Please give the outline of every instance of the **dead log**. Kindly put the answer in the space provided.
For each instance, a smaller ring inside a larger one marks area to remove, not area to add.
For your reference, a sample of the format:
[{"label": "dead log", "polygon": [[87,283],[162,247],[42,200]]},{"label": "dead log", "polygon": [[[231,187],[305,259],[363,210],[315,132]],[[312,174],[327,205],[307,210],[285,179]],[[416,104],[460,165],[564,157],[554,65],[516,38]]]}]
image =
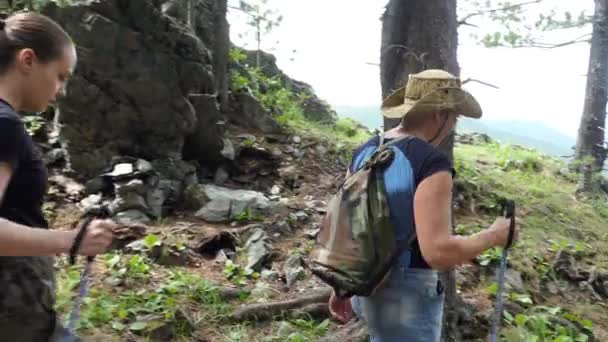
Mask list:
[{"label": "dead log", "polygon": [[365,342],[369,341],[369,336],[367,326],[362,320],[354,319],[348,323],[330,332],[318,342],[350,341],[348,342]]},{"label": "dead log", "polygon": [[[331,289],[325,289],[310,295],[291,300],[269,303],[251,304],[240,308],[233,313],[231,317],[233,321],[241,322],[247,320],[258,321],[272,319],[278,316],[289,316],[305,314],[316,315],[326,309],[331,293]],[[325,304],[325,307],[314,305],[315,304]],[[306,313],[304,309],[309,310]]]}]

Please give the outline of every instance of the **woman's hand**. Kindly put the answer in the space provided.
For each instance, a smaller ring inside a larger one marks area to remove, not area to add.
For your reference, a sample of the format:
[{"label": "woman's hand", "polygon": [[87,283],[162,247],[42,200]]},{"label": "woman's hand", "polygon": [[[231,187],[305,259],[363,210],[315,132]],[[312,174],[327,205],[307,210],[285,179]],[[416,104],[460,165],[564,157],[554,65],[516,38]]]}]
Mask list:
[{"label": "woman's hand", "polygon": [[329,302],[329,310],[332,317],[341,323],[344,324],[351,320],[355,316],[351,305],[350,298],[342,299],[337,297],[333,290]]},{"label": "woman's hand", "polygon": [[[106,220],[94,219],[89,225],[84,235],[79,249],[77,253],[83,255],[92,256],[105,253],[111,244],[113,239],[113,231],[117,226],[112,220]],[[72,236],[70,247],[73,243],[75,238],[78,233],[78,229],[70,232]]]},{"label": "woman's hand", "polygon": [[[509,235],[511,218],[498,217],[490,227],[489,229],[495,237],[495,246],[501,246],[503,247],[507,245]],[[512,242],[514,243],[518,240],[519,234],[519,226],[515,225]]]}]

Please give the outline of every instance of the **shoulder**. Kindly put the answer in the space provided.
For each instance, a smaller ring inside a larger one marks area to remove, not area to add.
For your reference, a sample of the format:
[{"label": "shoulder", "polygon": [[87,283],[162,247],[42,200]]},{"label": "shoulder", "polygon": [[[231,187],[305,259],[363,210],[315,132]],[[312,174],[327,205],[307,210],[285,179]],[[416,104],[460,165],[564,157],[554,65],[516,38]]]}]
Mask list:
[{"label": "shoulder", "polygon": [[356,147],[353,151],[351,161],[349,166],[349,170],[351,173],[355,171],[354,168],[355,161],[356,161],[363,151],[371,147],[377,147],[379,144],[379,136],[373,136],[365,142]]},{"label": "shoulder", "polygon": [[448,171],[452,177],[454,175],[454,171],[452,163],[446,154],[430,144],[419,138],[412,138],[407,141],[398,144],[407,157],[411,164],[414,171],[416,185],[421,183],[426,178],[440,171]]},{"label": "shoulder", "polygon": [[22,124],[22,121],[19,115],[15,112],[13,108],[7,104],[7,103],[0,99],[0,124],[9,125],[18,125]]},{"label": "shoulder", "polygon": [[379,145],[379,136],[373,136],[365,142],[361,144],[356,148],[355,149],[353,153],[353,157],[355,156],[365,149],[369,147],[374,147]]}]

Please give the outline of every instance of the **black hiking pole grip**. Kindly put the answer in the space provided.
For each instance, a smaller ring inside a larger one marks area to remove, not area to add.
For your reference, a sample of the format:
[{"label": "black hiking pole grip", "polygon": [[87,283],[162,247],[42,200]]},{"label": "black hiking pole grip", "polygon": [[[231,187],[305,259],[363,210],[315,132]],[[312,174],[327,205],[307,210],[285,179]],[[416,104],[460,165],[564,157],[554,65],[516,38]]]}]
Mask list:
[{"label": "black hiking pole grip", "polygon": [[502,206],[502,211],[505,217],[506,218],[510,218],[511,222],[510,223],[509,232],[507,242],[504,248],[508,249],[512,246],[515,230],[515,205],[514,201],[510,200],[505,200]]}]

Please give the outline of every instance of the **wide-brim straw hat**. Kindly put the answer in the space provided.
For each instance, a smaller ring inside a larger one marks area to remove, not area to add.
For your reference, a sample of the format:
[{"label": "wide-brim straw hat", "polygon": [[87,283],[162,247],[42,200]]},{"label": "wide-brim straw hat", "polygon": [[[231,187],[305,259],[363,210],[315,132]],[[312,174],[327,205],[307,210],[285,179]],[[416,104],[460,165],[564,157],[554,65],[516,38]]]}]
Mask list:
[{"label": "wide-brim straw hat", "polygon": [[456,114],[473,118],[480,118],[482,115],[482,110],[477,100],[468,92],[461,88],[461,83],[460,79],[449,73],[443,70],[433,69],[429,69],[416,74],[410,74],[406,86],[395,91],[383,101],[381,109],[384,116],[388,118],[402,118],[407,115],[411,115],[415,113],[426,114],[430,114],[446,110]]}]

